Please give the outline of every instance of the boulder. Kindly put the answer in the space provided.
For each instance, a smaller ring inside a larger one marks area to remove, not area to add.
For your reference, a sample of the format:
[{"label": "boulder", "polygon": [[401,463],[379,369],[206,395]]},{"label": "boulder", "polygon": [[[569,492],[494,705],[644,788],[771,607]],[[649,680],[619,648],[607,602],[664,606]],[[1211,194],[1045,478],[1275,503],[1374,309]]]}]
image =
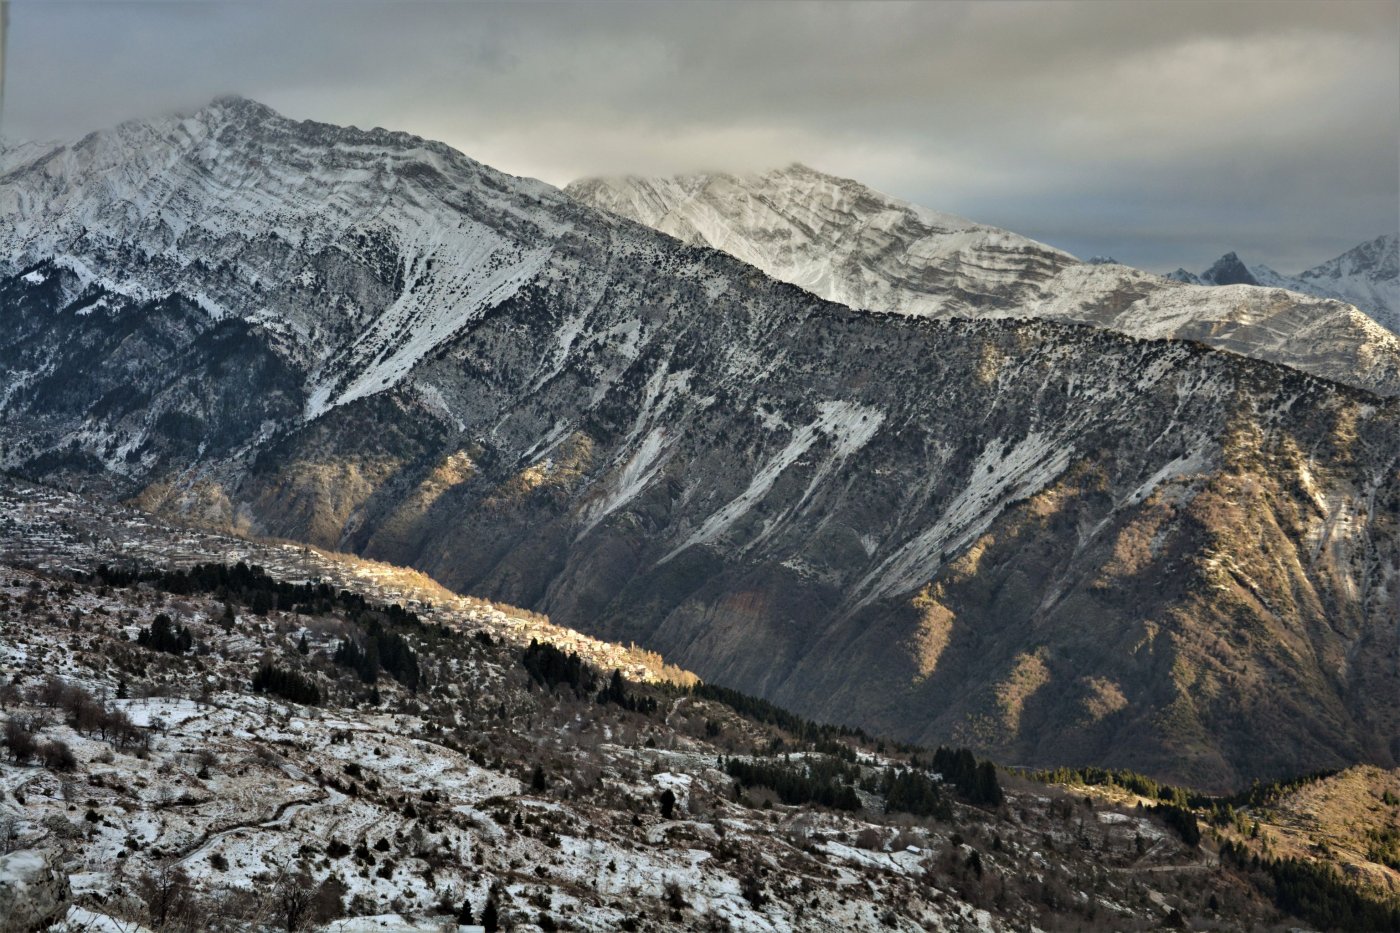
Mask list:
[{"label": "boulder", "polygon": [[0,856],[0,933],[26,933],[44,928],[62,918],[67,910],[71,896],[67,873],[62,870],[57,852],[52,850],[25,849]]}]

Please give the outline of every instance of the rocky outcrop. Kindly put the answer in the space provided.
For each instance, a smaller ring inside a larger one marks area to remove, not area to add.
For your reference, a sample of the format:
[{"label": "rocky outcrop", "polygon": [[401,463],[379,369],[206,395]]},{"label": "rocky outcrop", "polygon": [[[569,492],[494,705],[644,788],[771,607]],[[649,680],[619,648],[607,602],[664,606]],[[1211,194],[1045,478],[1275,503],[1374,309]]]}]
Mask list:
[{"label": "rocky outcrop", "polygon": [[28,933],[43,929],[62,918],[71,899],[68,876],[62,869],[56,852],[27,849],[0,855],[0,933]]}]

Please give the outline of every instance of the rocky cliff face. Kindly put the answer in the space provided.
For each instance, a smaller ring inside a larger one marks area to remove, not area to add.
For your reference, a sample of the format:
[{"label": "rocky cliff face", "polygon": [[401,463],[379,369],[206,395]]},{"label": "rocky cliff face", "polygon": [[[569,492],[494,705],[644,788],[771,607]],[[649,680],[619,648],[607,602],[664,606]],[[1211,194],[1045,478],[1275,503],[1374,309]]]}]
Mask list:
[{"label": "rocky cliff face", "polygon": [[[863,312],[826,303],[713,250],[688,246],[411,137],[294,123],[237,101],[171,124],[132,190],[165,192],[136,202],[103,171],[84,175],[69,149],[9,170],[0,197],[24,208],[3,235],[13,271],[0,285],[4,464],[27,474],[103,486],[167,514],[341,548],[427,571],[450,586],[550,612],[555,621],[612,639],[636,641],[703,675],[826,718],[925,740],[959,740],[1017,763],[1107,762],[1214,785],[1364,759],[1390,763],[1398,754],[1397,602],[1400,408],[1373,395],[1191,343],[1140,340],[1099,329],[1046,322],[941,320]],[[269,233],[221,219],[253,186]],[[153,128],[140,124],[113,135],[145,141]]]},{"label": "rocky cliff face", "polygon": [[[669,178],[630,177],[579,181],[565,189],[582,203],[632,219],[685,241],[724,250],[778,278],[850,307],[918,316],[1039,318],[1088,324],[1140,337],[1188,339],[1389,395],[1400,395],[1400,339],[1346,301],[1371,311],[1377,303],[1361,294],[1362,268],[1385,275],[1379,246],[1350,265],[1346,279],[1331,279],[1333,288],[1286,278],[1262,266],[1254,273],[1233,252],[1201,277],[1180,270],[1167,280],[1097,257],[1085,265],[1066,253],[1009,232],[903,202],[857,183],[798,166],[756,175],[698,175]],[[1199,289],[1201,285],[1268,286],[1263,288]],[[1391,311],[1380,311],[1377,319],[1393,324]]]}]

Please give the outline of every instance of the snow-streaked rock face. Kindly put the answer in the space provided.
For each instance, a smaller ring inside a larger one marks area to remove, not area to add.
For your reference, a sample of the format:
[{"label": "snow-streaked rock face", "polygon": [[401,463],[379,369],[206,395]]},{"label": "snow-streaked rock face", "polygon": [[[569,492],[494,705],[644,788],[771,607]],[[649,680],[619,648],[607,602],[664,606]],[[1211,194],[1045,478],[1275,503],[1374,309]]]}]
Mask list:
[{"label": "snow-streaked rock face", "polygon": [[[1394,285],[1393,261],[1387,287],[1383,267],[1369,253],[1344,266],[1348,272],[1321,273],[1312,281],[1286,279],[1270,270],[1254,273],[1233,253],[1223,258],[1203,278],[1180,271],[1172,282],[1098,257],[1083,265],[1067,253],[1008,232],[894,199],[848,179],[827,175],[799,165],[761,174],[583,179],[565,190],[581,202],[634,220],[689,243],[719,248],[775,277],[854,308],[935,317],[1045,317],[1109,328],[1138,337],[1191,339],[1389,395],[1400,394],[1400,340],[1365,316],[1337,300],[1372,307],[1371,297]],[[1182,285],[1267,285],[1272,291],[1204,291]],[[1379,281],[1357,269],[1382,268]],[[1309,283],[1329,280],[1328,289]]]},{"label": "snow-streaked rock face", "polygon": [[1211,285],[1245,284],[1286,289],[1323,298],[1333,298],[1352,304],[1391,331],[1400,333],[1400,234],[1388,234],[1363,243],[1337,257],[1294,276],[1283,275],[1262,264],[1247,264],[1234,252],[1228,253],[1200,275],[1180,268],[1168,277],[1185,283]]},{"label": "snow-streaked rock face", "polygon": [[1363,309],[1393,331],[1400,333],[1400,234],[1391,233],[1364,243],[1335,258],[1300,274],[1297,279],[1304,289],[1315,294],[1334,295]]},{"label": "snow-streaked rock face", "polygon": [[704,174],[664,178],[589,179],[571,184],[565,191],[583,203],[630,218],[688,243],[721,249],[777,278],[847,306],[923,316],[966,315],[988,305],[1003,306],[1021,300],[1057,271],[1078,261],[1067,253],[1016,234],[900,201],[862,185],[797,165],[757,175]]},{"label": "snow-streaked rock face", "polygon": [[538,272],[559,229],[530,203],[560,197],[546,185],[497,173],[438,143],[381,130],[364,132],[284,119],[255,102],[229,97],[187,116],[124,124],[67,145],[21,147],[6,153],[0,187],[0,254],[11,269],[57,256],[76,275],[78,291],[91,284],[141,301],[179,290],[216,320],[233,316],[269,329],[285,354],[308,369],[308,415],[395,384],[434,346],[478,313],[508,297]]},{"label": "snow-streaked rock face", "polygon": [[[946,319],[851,310],[774,280],[718,250],[691,246],[411,137],[292,123],[251,104],[217,104],[194,123],[236,118],[238,128],[186,147],[180,121],[123,127],[113,137],[155,141],[137,158],[155,181],[130,183],[147,207],[128,223],[105,174],[47,172],[91,141],[3,176],[3,196],[23,208],[5,218],[11,274],[0,279],[0,460],[8,469],[118,495],[184,518],[311,542],[424,570],[450,586],[549,612],[561,624],[658,650],[699,674],[821,716],[931,741],[955,739],[1021,762],[1096,761],[1221,785],[1368,759],[1393,761],[1394,697],[1396,515],[1400,412],[1395,401],[1190,342],[1133,339],[1108,328],[1064,323],[1106,316],[1149,332],[1171,314],[1199,321],[1185,299],[1231,292],[1172,284],[1119,266],[1070,263],[1054,273],[1066,290],[1034,292],[985,312],[1011,318],[1018,303],[1042,302],[1041,320]],[[257,213],[298,221],[252,246],[239,231],[207,232],[243,202],[242,183],[211,187],[210,176],[242,165],[266,196]],[[1111,683],[1127,700],[1113,716],[1085,717],[1086,684]],[[1240,287],[1265,323],[1294,307],[1288,293]],[[84,218],[109,232],[61,240],[49,230]],[[178,236],[159,217],[189,200]],[[275,290],[253,284],[260,268],[282,284]],[[1250,677],[1213,659],[1226,649]],[[327,200],[323,219],[302,187]],[[1206,634],[1238,633],[1226,646]]]}]

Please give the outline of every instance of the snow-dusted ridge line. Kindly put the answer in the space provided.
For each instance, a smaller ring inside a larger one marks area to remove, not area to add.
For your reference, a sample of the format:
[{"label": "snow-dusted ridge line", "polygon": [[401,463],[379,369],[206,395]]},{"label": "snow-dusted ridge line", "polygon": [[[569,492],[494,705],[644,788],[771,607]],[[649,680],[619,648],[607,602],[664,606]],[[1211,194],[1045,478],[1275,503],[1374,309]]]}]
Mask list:
[{"label": "snow-dusted ridge line", "polygon": [[[1400,392],[1400,284],[1394,268],[1395,237],[1381,238],[1293,279],[1258,266],[1252,273],[1233,254],[1217,264],[1220,283],[1182,272],[1166,279],[1103,259],[1082,263],[1069,254],[1015,234],[903,202],[857,183],[795,165],[765,173],[586,179],[570,184],[565,190],[582,203],[621,215],[687,242],[721,249],[779,279],[850,307],[915,316],[956,317],[1030,317],[1085,323],[1140,337],[1189,339],[1389,395]],[[1354,301],[1376,318],[1350,306]],[[1228,283],[1226,290],[1202,286]]]},{"label": "snow-dusted ridge line", "polygon": [[[316,369],[306,413],[308,417],[403,382],[415,366],[468,320],[513,295],[545,265],[554,239],[569,228],[558,210],[528,209],[527,204],[571,204],[549,185],[496,172],[439,143],[385,130],[364,131],[285,119],[262,105],[237,98],[222,98],[193,113],[122,124],[66,144],[6,149],[0,192],[0,262],[13,269],[51,258],[77,274],[79,290],[95,285],[141,302],[179,291],[216,319],[229,316],[278,323],[293,353]],[[353,241],[378,243],[394,269],[370,270],[343,251]],[[313,257],[339,254],[336,280],[310,270]],[[293,246],[302,261],[279,259],[278,244]]]},{"label": "snow-dusted ridge line", "polygon": [[925,266],[943,267],[973,291],[1015,286],[1020,276],[1033,276],[1076,260],[1067,253],[1010,232],[898,200],[851,181],[795,164],[782,169],[750,175],[701,174],[664,178],[585,179],[571,184],[564,190],[583,203],[627,217],[692,244],[705,245],[725,251],[783,281],[795,284],[830,300],[858,308],[922,315],[945,314],[961,306],[959,298],[933,289],[909,288],[907,282],[923,278]]},{"label": "snow-dusted ridge line", "polygon": [[1262,264],[1248,264],[1234,252],[1228,253],[1200,275],[1180,268],[1168,276],[1172,279],[1198,285],[1250,284],[1284,289],[1321,298],[1333,298],[1355,306],[1382,326],[1394,333],[1400,333],[1400,232],[1380,236],[1361,244],[1334,258],[1293,276],[1284,275]]}]

